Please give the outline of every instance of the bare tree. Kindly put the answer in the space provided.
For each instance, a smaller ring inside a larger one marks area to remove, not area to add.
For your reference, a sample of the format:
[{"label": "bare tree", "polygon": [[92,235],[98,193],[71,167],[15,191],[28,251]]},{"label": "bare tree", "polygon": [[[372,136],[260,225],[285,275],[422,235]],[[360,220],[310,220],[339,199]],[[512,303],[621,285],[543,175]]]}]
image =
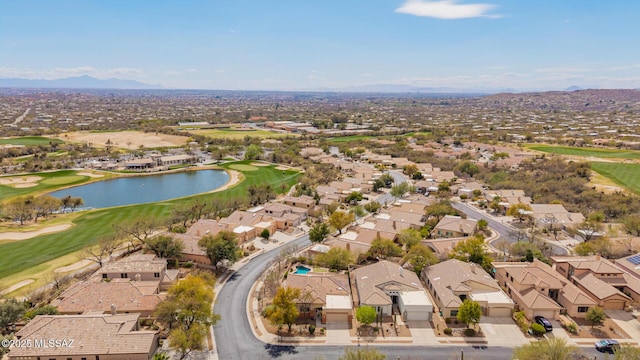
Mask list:
[{"label": "bare tree", "polygon": [[115,250],[119,245],[116,237],[112,235],[107,235],[99,239],[95,247],[88,247],[85,251],[87,255],[89,260],[95,262],[101,267],[102,267],[104,260],[111,256]]},{"label": "bare tree", "polygon": [[128,238],[132,246],[137,246],[144,245],[149,237],[153,235],[156,229],[160,227],[160,223],[157,219],[149,217],[139,217],[120,224],[114,224],[112,225],[118,238]]}]

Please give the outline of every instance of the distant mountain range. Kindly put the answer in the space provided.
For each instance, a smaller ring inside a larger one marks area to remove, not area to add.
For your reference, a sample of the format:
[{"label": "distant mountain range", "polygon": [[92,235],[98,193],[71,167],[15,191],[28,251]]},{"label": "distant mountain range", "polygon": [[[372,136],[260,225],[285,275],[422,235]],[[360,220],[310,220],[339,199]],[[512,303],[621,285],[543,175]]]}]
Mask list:
[{"label": "distant mountain range", "polygon": [[99,79],[86,75],[81,76],[64,78],[51,80],[37,79],[22,79],[18,78],[10,79],[0,79],[0,87],[13,88],[62,88],[85,89],[159,89],[163,87],[159,85],[147,84],[133,80],[126,80],[113,78],[107,79]]},{"label": "distant mountain range", "polygon": [[340,92],[347,92],[352,93],[356,92],[369,93],[431,93],[438,94],[455,93],[462,94],[466,93],[483,94],[492,94],[506,92],[511,93],[520,91],[506,88],[501,89],[479,88],[464,88],[442,87],[421,87],[409,85],[397,84],[373,84],[371,85],[354,86],[337,88],[328,88],[308,89],[307,91]]}]

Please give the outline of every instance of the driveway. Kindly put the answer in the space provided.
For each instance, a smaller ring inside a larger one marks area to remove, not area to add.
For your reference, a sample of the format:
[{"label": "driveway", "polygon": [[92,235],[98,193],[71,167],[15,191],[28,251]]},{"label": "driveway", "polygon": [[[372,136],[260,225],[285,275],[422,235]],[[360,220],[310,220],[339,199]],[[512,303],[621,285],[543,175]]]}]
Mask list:
[{"label": "driveway", "polygon": [[331,345],[352,345],[351,339],[349,331],[349,325],[346,323],[330,323],[325,325],[326,329],[326,344]]},{"label": "driveway", "polygon": [[529,342],[522,333],[519,328],[510,317],[483,317],[480,322],[480,326],[489,345],[506,346],[516,347]]},{"label": "driveway", "polygon": [[621,328],[628,334],[630,338],[637,342],[640,341],[640,321],[637,320],[633,314],[622,310],[605,310],[606,314]]}]

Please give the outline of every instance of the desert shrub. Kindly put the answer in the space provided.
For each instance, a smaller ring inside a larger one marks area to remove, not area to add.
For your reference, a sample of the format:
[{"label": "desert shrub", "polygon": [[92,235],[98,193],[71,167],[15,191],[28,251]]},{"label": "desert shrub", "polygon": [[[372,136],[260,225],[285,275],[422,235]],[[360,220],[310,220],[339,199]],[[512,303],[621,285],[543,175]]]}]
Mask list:
[{"label": "desert shrub", "polygon": [[468,328],[469,329],[465,329],[464,332],[465,336],[469,336],[471,337],[476,335],[476,331],[474,329]]},{"label": "desert shrub", "polygon": [[446,328],[443,330],[444,334],[448,335],[452,335],[452,329],[450,328]]},{"label": "desert shrub", "polygon": [[578,332],[578,325],[574,322],[569,322],[571,323],[567,323],[565,326],[567,330],[568,331],[573,334],[577,334]]},{"label": "desert shrub", "polygon": [[309,325],[308,329],[310,334],[313,335],[315,333],[316,327],[316,326],[312,324],[310,325]]},{"label": "desert shrub", "polygon": [[529,328],[529,322],[526,318],[524,312],[520,311],[514,313],[513,317],[519,327],[523,333],[526,333]]},{"label": "desert shrub", "polygon": [[540,336],[546,333],[545,327],[541,325],[536,323],[532,323],[530,327],[534,335],[539,336]]},{"label": "desert shrub", "polygon": [[446,319],[445,317],[445,322],[446,324],[450,324],[451,322],[451,318],[447,317]]}]

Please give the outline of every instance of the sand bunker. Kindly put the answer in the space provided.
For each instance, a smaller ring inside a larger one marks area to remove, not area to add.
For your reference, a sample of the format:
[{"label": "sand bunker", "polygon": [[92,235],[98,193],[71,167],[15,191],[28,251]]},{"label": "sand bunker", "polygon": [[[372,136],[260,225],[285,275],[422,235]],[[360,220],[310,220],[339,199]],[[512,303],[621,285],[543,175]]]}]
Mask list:
[{"label": "sand bunker", "polygon": [[0,295],[5,295],[15,291],[34,282],[34,280],[32,279],[27,279],[15,284],[4,290],[0,292]]},{"label": "sand bunker", "polygon": [[232,187],[237,184],[241,181],[241,175],[238,171],[227,170],[227,171],[230,176],[230,177],[226,184],[210,192],[216,192],[223,191],[227,189]]},{"label": "sand bunker", "polygon": [[0,240],[24,240],[28,239],[45,234],[55,233],[66,230],[72,226],[71,224],[61,224],[59,225],[51,226],[41,229],[33,231],[21,232],[6,232],[0,233]]},{"label": "sand bunker", "polygon": [[41,179],[42,181],[42,177],[36,176],[15,176],[13,177],[4,177],[0,178],[0,185],[4,185],[11,186],[17,188],[23,188],[36,186]]},{"label": "sand bunker", "polygon": [[261,167],[265,167],[270,166],[270,164],[261,162],[252,162],[250,165]]},{"label": "sand bunker", "polygon": [[104,174],[98,174],[90,172],[78,172],[77,175],[87,176],[90,177],[95,178],[99,178],[104,177]]}]

